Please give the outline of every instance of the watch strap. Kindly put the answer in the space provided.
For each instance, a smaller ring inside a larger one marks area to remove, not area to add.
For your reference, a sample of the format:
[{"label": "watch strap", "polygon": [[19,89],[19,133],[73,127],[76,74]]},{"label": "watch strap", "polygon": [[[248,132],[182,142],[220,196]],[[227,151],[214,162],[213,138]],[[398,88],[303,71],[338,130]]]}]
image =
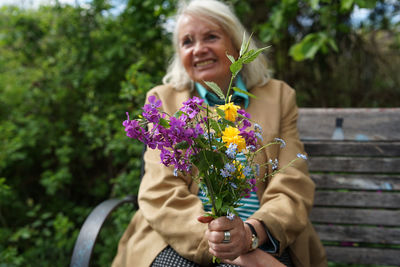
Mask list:
[{"label": "watch strap", "polygon": [[251,231],[254,236],[258,237],[257,233],[254,227],[254,226],[249,223],[245,222],[245,225],[246,223],[249,227]]},{"label": "watch strap", "polygon": [[254,227],[254,226],[249,223],[245,222],[249,227],[252,233],[252,237],[251,242],[252,242],[250,247],[250,251],[251,251],[255,250],[258,246],[259,242],[258,244],[258,236],[256,231]]}]

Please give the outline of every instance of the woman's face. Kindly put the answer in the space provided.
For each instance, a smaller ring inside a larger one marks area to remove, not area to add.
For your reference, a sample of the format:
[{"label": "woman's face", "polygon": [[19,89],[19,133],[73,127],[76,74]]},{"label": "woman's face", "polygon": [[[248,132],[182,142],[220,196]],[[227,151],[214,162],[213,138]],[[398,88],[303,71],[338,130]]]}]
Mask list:
[{"label": "woman's face", "polygon": [[180,59],[186,71],[191,79],[204,85],[203,81],[212,81],[218,84],[223,91],[226,91],[231,77],[231,73],[229,68],[231,63],[225,54],[227,53],[237,58],[238,54],[229,36],[215,23],[210,22],[203,18],[186,15],[181,18],[178,30],[178,43]]}]

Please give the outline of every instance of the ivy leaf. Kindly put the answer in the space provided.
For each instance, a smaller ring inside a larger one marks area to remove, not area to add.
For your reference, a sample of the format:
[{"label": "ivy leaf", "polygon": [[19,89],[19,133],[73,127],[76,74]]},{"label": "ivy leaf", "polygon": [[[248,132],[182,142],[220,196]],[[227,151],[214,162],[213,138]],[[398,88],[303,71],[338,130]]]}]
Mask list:
[{"label": "ivy leaf", "polygon": [[219,86],[217,84],[213,82],[204,81],[205,84],[209,87],[216,93],[219,98],[224,100],[225,98],[224,94],[223,93]]}]

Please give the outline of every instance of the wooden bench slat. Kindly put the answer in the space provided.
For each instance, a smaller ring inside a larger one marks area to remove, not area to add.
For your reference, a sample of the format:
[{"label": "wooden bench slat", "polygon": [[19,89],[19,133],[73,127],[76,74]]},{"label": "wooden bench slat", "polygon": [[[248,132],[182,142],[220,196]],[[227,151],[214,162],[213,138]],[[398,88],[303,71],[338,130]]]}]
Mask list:
[{"label": "wooden bench slat", "polygon": [[368,248],[346,247],[336,247],[326,246],[328,260],[336,262],[345,263],[371,264],[390,265],[395,266],[399,266],[400,256],[400,250],[396,249],[382,249]]},{"label": "wooden bench slat", "polygon": [[319,172],[342,172],[365,173],[400,173],[400,158],[365,158],[343,157],[315,157],[309,156],[309,167],[310,171]]},{"label": "wooden bench slat", "polygon": [[327,223],[350,224],[359,224],[385,226],[398,226],[400,221],[400,210],[389,210],[367,209],[362,209],[336,208],[318,207],[314,207],[310,213],[310,217],[311,221],[321,223]]},{"label": "wooden bench slat", "polygon": [[299,111],[298,126],[300,135],[303,139],[324,140],[330,140],[335,127],[335,122],[337,117],[343,117],[343,124],[344,136],[346,140],[356,140],[358,135],[361,134],[371,140],[383,140],[400,141],[400,108],[387,108],[383,109],[377,108],[300,108]]},{"label": "wooden bench slat", "polygon": [[362,190],[381,190],[383,191],[400,190],[400,176],[380,175],[375,175],[367,174],[369,175],[339,174],[320,174],[312,173],[311,176],[312,180],[316,183],[317,188],[322,189],[339,189]]},{"label": "wooden bench slat", "polygon": [[400,142],[346,142],[330,141],[316,142],[318,141],[310,142],[304,142],[306,152],[314,157],[317,156],[333,156],[337,155],[342,156],[372,156],[399,157],[400,155]]},{"label": "wooden bench slat", "polygon": [[315,224],[314,227],[318,234],[321,239],[325,241],[342,242],[370,243],[379,244],[396,245],[400,245],[400,228],[376,227],[350,226],[337,225]]},{"label": "wooden bench slat", "polygon": [[348,192],[326,191],[317,191],[315,196],[314,205],[319,206],[355,207],[378,208],[400,208],[400,193],[393,193],[371,192]]}]

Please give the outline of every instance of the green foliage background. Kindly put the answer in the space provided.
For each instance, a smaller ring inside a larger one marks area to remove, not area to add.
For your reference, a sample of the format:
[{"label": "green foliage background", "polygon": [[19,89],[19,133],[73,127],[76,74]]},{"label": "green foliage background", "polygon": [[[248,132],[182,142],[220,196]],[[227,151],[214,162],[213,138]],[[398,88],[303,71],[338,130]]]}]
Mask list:
[{"label": "green foliage background", "polygon": [[[141,144],[126,138],[121,124],[127,110],[132,115],[139,114],[144,100],[145,92],[160,82],[171,54],[170,35],[164,27],[176,6],[176,0],[126,0],[126,6],[120,14],[113,14],[110,2],[103,0],[93,0],[86,8],[65,5],[43,6],[36,10],[6,6],[0,7],[0,266],[67,266],[78,231],[86,217],[96,204],[108,198],[136,194],[139,182]],[[399,23],[391,22],[390,17],[399,13],[400,3],[369,0],[349,0],[343,1],[319,0],[252,0],[246,1],[230,0],[246,27],[265,45],[272,45],[267,54],[274,77],[285,80],[297,90],[299,106],[336,107],[394,107],[400,105],[400,51]],[[118,210],[109,221],[110,227],[105,228],[95,249],[94,266],[109,266],[115,253],[118,240],[133,214],[130,206]],[[351,24],[350,17],[355,5],[369,9],[371,13],[369,19],[360,25]]]}]

